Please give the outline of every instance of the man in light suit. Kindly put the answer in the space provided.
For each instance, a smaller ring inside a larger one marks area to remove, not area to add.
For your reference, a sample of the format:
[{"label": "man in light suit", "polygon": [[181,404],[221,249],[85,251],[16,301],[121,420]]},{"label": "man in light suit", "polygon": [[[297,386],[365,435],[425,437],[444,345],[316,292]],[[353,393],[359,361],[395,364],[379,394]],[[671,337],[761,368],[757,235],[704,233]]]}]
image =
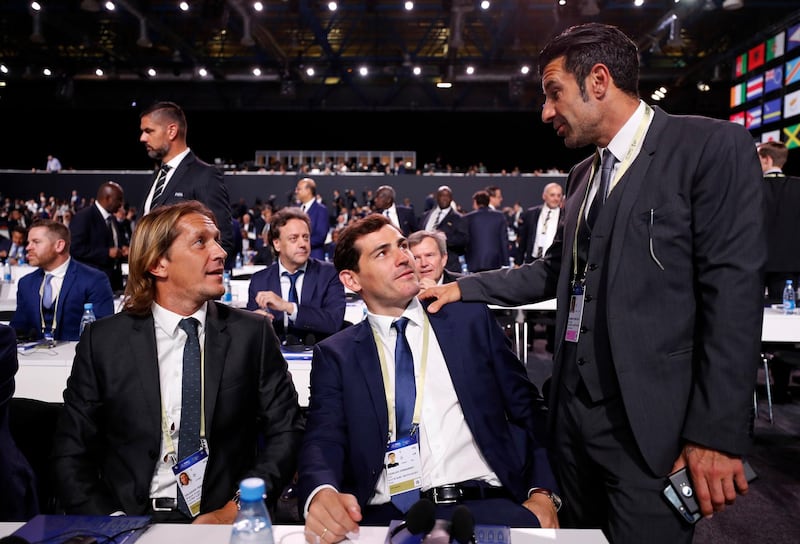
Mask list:
[{"label": "man in light suit", "polygon": [[[19,337],[38,339],[50,333],[55,341],[77,341],[80,337],[80,323],[85,303],[91,302],[97,320],[114,313],[113,293],[107,276],[103,272],[70,258],[70,233],[66,226],[52,220],[39,220],[33,224],[29,232],[27,250],[30,264],[38,269],[19,279],[17,289],[17,306],[10,324],[16,330]],[[45,290],[48,275],[50,277],[50,300],[46,301]]]},{"label": "man in light suit", "polygon": [[[428,308],[432,313],[449,301],[461,299],[511,305],[533,302],[557,296],[556,341],[550,401],[550,424],[556,472],[566,502],[565,523],[575,527],[602,527],[611,542],[691,543],[694,529],[662,497],[667,475],[685,465],[690,472],[697,501],[704,516],[723,510],[748,489],[741,458],[750,447],[749,423],[760,348],[765,250],[761,173],[751,134],[737,124],[697,117],[672,116],[646,105],[638,96],[638,58],[636,45],[615,27],[592,23],[570,28],[546,45],[540,59],[545,102],[541,115],[573,149],[592,144],[619,162],[590,157],[571,169],[564,218],[553,245],[544,258],[518,268],[464,277],[453,284],[426,290],[421,298],[439,298]],[[600,188],[603,184],[610,188],[604,204]],[[595,193],[601,193],[594,214]]]},{"label": "man in light suit", "polygon": [[94,205],[88,207],[75,214],[69,226],[72,241],[69,254],[78,261],[103,271],[108,277],[114,292],[123,291],[122,262],[127,257],[129,248],[125,240],[124,235],[114,215],[122,206],[124,195],[122,186],[110,180],[99,187]]},{"label": "man in light suit", "polygon": [[440,231],[446,236],[447,258],[446,269],[454,273],[461,273],[461,268],[458,256],[464,254],[469,241],[469,233],[467,223],[461,214],[452,207],[453,194],[449,186],[443,185],[436,190],[436,201],[437,205],[424,214],[419,227],[428,231]]},{"label": "man in light suit", "polygon": [[[221,238],[221,244],[227,255],[226,269],[232,269],[236,253],[235,248],[231,206],[223,174],[219,169],[200,160],[187,145],[187,133],[188,127],[185,115],[180,106],[172,102],[157,102],[143,111],[140,116],[140,142],[144,144],[149,157],[157,163],[153,184],[148,192],[141,209],[144,215],[161,205],[171,204],[186,200],[198,200],[211,209],[219,226]],[[166,169],[165,185],[160,190],[158,186],[159,176],[162,168]]]},{"label": "man in light suit", "polygon": [[[225,254],[213,213],[199,202],[189,201],[160,207],[142,218],[135,229],[129,259],[130,272],[123,312],[89,325],[80,340],[64,396],[64,410],[54,437],[53,466],[60,502],[68,514],[108,515],[114,513],[151,516],[157,522],[232,523],[237,513],[238,482],[253,475],[264,479],[271,492],[267,500],[273,507],[282,488],[293,478],[303,425],[296,392],[276,337],[267,319],[214,301],[224,293],[222,281]],[[201,494],[197,510],[184,514],[178,494],[178,475],[188,464],[192,483]],[[198,445],[192,456],[178,455],[183,439]],[[182,402],[203,385],[193,413]],[[188,436],[181,431],[193,421],[199,431]],[[193,350],[185,327],[196,325]]]},{"label": "man in light suit", "polygon": [[[270,224],[269,242],[278,258],[275,263],[252,275],[248,291],[247,308],[269,317],[278,336],[285,339],[286,344],[301,344],[311,345],[338,331],[343,326],[346,302],[344,289],[333,264],[309,257],[310,245],[310,228],[308,216],[298,208],[286,207],[273,214]],[[291,301],[291,282],[289,275],[294,274],[301,271],[295,281],[297,301]]]},{"label": "man in light suit", "polygon": [[403,232],[404,236],[408,236],[411,233],[417,230],[416,218],[413,209],[409,207],[396,204],[396,194],[394,188],[389,185],[384,185],[379,187],[375,193],[374,202],[374,212],[382,214],[389,218],[392,223]]},{"label": "man in light suit", "polygon": [[[403,234],[382,215],[372,214],[342,229],[334,260],[344,286],[361,295],[369,311],[367,318],[314,346],[308,423],[299,459],[298,498],[305,515],[306,541],[335,543],[358,531],[358,524],[381,525],[405,515],[390,499],[391,474],[388,455],[399,450],[398,462],[411,466],[417,454],[422,467],[406,477],[420,480],[422,486],[415,493],[436,503],[436,518],[449,519],[460,502],[472,511],[477,522],[522,526],[558,527],[556,496],[552,492],[553,478],[544,448],[543,407],[537,391],[488,308],[483,304],[459,304],[430,319],[415,295],[420,289],[413,258]],[[397,318],[409,319],[405,334],[413,359],[416,388],[415,418],[407,417],[408,428],[396,421],[394,399],[400,399],[394,380],[397,335],[391,332]],[[392,447],[411,430],[406,449]],[[441,499],[450,492],[449,503]]]},{"label": "man in light suit", "polygon": [[469,240],[465,256],[468,269],[471,273],[500,268],[509,264],[509,250],[507,221],[504,213],[489,208],[490,194],[483,190],[478,190],[473,195],[473,210],[465,215],[464,219],[467,224],[469,235]]},{"label": "man in light suit", "polygon": [[563,198],[563,190],[560,184],[553,182],[547,184],[544,188],[542,195],[543,204],[529,208],[521,214],[519,224],[519,234],[518,238],[519,248],[523,258],[523,262],[527,263],[542,257],[554,240],[560,216],[560,209]]},{"label": "man in light suit", "polygon": [[329,221],[328,212],[326,206],[317,202],[317,193],[316,184],[312,178],[304,178],[299,180],[296,186],[295,193],[297,199],[300,203],[301,210],[307,214],[310,220],[311,235],[310,239],[311,247],[311,252],[310,257],[317,259],[324,260],[325,256],[325,243],[329,229]]}]

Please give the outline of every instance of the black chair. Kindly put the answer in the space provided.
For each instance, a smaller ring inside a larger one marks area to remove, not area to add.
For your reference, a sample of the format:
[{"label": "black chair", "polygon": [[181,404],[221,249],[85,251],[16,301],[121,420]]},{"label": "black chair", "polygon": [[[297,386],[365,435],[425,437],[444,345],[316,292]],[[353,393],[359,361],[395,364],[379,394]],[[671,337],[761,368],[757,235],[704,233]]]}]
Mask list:
[{"label": "black chair", "polygon": [[59,403],[50,403],[33,399],[19,398],[12,398],[9,410],[10,431],[20,451],[24,454],[34,471],[37,481],[37,490],[41,514],[53,514],[62,513],[59,508],[54,485],[50,458],[56,426],[63,405]]}]

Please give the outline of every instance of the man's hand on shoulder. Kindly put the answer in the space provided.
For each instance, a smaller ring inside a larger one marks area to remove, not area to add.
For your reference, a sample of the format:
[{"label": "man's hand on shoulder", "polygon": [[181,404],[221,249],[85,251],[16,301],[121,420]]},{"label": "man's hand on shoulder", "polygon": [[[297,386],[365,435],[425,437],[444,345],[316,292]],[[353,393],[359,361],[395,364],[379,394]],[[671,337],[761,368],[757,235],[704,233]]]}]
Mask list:
[{"label": "man's hand on shoulder", "polygon": [[428,307],[429,313],[435,313],[443,306],[448,303],[461,300],[461,292],[457,281],[442,285],[426,288],[417,295],[422,300],[435,299]]},{"label": "man's hand on shoulder", "polygon": [[350,540],[357,538],[359,530],[358,522],[362,519],[360,508],[354,495],[340,493],[331,488],[324,488],[317,492],[310,503],[305,525],[305,536],[307,544],[333,544],[349,538]]}]

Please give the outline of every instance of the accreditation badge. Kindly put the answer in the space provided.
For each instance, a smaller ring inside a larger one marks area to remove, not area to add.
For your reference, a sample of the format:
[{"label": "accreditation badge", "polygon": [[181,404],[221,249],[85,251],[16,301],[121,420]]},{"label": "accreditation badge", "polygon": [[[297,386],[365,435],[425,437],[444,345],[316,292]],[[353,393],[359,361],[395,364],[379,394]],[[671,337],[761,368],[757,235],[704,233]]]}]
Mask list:
[{"label": "accreditation badge", "polygon": [[203,480],[208,460],[208,452],[206,448],[201,448],[196,452],[180,461],[171,467],[178,485],[178,488],[190,510],[192,517],[196,517],[199,513],[202,494],[202,488]]},{"label": "accreditation badge", "polygon": [[413,436],[403,438],[388,444],[385,457],[385,464],[389,491],[392,496],[412,490],[421,488],[422,483],[421,478],[421,460],[416,432]]},{"label": "accreditation badge", "polygon": [[570,300],[569,310],[565,336],[565,341],[576,343],[579,339],[584,307],[584,290],[583,285],[579,282],[574,282],[573,291]]}]

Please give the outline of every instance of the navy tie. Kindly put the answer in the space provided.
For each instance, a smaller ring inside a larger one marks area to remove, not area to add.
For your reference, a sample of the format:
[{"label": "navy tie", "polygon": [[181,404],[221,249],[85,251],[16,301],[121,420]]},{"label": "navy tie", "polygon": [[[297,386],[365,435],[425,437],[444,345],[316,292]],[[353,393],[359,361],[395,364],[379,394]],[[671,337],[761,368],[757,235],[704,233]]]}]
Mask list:
[{"label": "navy tie", "polygon": [[[178,448],[178,460],[184,459],[200,449],[201,388],[201,356],[198,332],[198,321],[193,318],[185,318],[180,321],[179,326],[187,335],[183,356],[182,398]],[[178,495],[178,509],[191,518],[191,513],[179,490]]]},{"label": "navy tie", "polygon": [[42,303],[44,308],[51,309],[53,305],[53,297],[51,281],[54,275],[51,274],[45,274],[45,281],[43,289]]},{"label": "navy tie", "polygon": [[[391,324],[397,332],[395,351],[395,414],[396,438],[400,439],[410,436],[412,430],[414,410],[416,399],[416,389],[413,358],[411,350],[405,335],[405,331],[409,320],[407,317],[401,317]],[[391,496],[392,503],[404,513],[419,499],[419,489],[409,491]]]},{"label": "navy tie", "polygon": [[166,183],[167,173],[172,167],[167,164],[162,164],[160,168],[156,179],[154,192],[151,201],[151,210],[154,206],[154,205],[162,194],[164,190]]},{"label": "navy tie", "polygon": [[617,161],[616,157],[607,148],[603,154],[601,165],[601,174],[600,185],[588,213],[586,220],[590,230],[594,225],[602,207],[608,195],[611,175],[614,166]]},{"label": "navy tie", "polygon": [[289,277],[290,285],[288,296],[288,301],[292,303],[298,304],[299,303],[297,291],[296,286],[296,282],[299,276],[303,273],[302,268],[293,273],[290,273],[286,271],[283,272],[283,276]]}]

